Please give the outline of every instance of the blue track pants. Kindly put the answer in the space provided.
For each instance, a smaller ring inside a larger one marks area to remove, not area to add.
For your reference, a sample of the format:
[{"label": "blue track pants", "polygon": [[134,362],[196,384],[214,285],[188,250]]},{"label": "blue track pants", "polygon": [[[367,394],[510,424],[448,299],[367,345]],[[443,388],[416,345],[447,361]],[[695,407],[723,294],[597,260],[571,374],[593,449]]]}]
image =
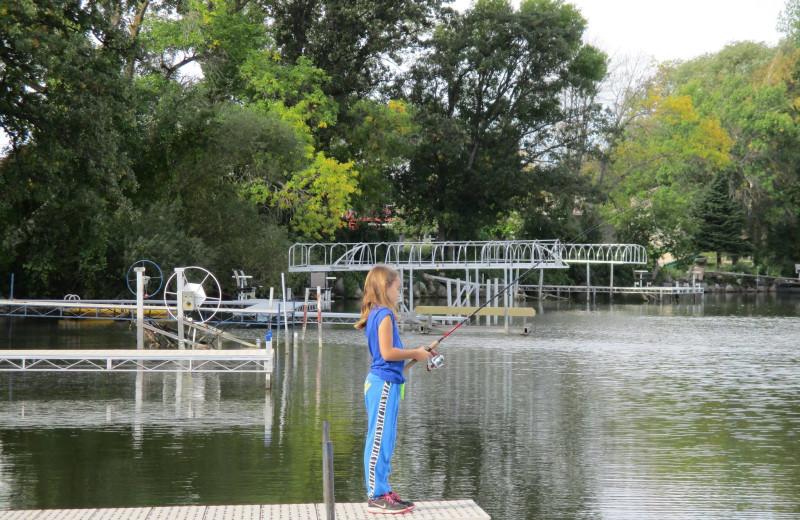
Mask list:
[{"label": "blue track pants", "polygon": [[390,383],[370,373],[365,380],[364,393],[368,419],[368,430],[364,454],[365,475],[368,499],[372,500],[392,490],[388,480],[391,471],[391,459],[395,445],[398,410],[402,385]]}]

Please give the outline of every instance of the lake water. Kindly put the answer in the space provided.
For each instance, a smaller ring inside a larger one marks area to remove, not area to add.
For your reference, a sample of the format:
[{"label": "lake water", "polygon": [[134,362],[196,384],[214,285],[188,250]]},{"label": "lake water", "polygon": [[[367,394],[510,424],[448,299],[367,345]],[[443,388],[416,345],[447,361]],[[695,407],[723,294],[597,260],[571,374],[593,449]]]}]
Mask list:
[{"label": "lake water", "polygon": [[[447,366],[429,373],[418,365],[411,372],[400,412],[398,439],[391,481],[400,494],[419,501],[471,498],[495,519],[795,519],[800,517],[800,299],[781,300],[771,296],[707,295],[703,303],[659,304],[616,304],[554,303],[540,307],[529,337],[458,330],[441,345]],[[321,349],[313,326],[296,349],[279,346],[272,390],[265,391],[263,374],[142,374],[137,374],[77,373],[0,373],[0,509],[111,507],[322,502],[321,421],[331,421],[337,502],[364,501],[362,451],[366,425],[362,393],[367,364],[363,334],[348,328],[324,328]],[[0,319],[0,348],[72,348],[131,347],[136,335],[127,324]],[[430,343],[437,336],[403,333],[406,347]],[[256,338],[264,330],[237,330],[241,336]]]}]

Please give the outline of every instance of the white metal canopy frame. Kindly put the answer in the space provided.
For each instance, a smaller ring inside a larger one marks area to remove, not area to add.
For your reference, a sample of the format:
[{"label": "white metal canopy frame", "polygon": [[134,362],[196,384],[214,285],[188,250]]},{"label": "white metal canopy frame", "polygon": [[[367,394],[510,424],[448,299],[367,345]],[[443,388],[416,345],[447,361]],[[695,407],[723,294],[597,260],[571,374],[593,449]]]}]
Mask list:
[{"label": "white metal canopy frame", "polygon": [[648,260],[647,252],[645,247],[637,244],[570,244],[561,244],[561,257],[568,263],[620,264],[647,264]]},{"label": "white metal canopy frame", "polygon": [[289,248],[289,272],[367,271],[376,264],[385,264],[401,269],[451,269],[455,268],[484,269],[522,268],[536,266],[541,269],[566,267],[571,263],[628,264],[647,264],[647,253],[645,247],[634,244],[565,244],[557,240],[532,240],[528,241],[471,241],[415,242],[339,243],[296,243]]}]

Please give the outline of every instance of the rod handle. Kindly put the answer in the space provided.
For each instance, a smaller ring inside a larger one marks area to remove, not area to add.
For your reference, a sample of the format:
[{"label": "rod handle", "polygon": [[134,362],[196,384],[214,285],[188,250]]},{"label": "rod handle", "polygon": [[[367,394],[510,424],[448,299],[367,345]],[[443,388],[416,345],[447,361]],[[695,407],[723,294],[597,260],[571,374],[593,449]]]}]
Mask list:
[{"label": "rod handle", "polygon": [[[436,340],[433,342],[428,346],[426,348],[427,351],[432,351],[434,348],[440,344],[440,340]],[[405,364],[403,371],[405,372],[407,370],[412,366],[418,362],[415,360],[410,360],[409,362]]]}]

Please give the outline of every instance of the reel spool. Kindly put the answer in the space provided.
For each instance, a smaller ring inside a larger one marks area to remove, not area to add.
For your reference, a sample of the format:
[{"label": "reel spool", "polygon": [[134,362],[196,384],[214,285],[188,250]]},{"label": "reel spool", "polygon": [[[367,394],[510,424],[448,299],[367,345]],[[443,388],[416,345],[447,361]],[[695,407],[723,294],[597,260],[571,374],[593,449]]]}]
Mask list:
[{"label": "reel spool", "polygon": [[182,301],[178,301],[178,284],[177,273],[173,273],[167,281],[164,291],[164,303],[171,318],[177,320],[177,309],[169,306],[177,300],[177,304],[182,306],[185,318],[200,323],[204,323],[214,317],[220,308],[222,291],[219,283],[212,273],[202,267],[192,266],[184,268],[182,275],[183,287],[183,294]]},{"label": "reel spool", "polygon": [[[155,296],[160,291],[163,284],[163,273],[159,266],[154,262],[149,260],[144,259],[134,262],[129,268],[126,275],[127,287],[132,294],[136,297],[136,267],[145,267],[144,271],[145,299]],[[149,292],[148,287],[157,282],[157,287],[153,290]]]},{"label": "reel spool", "polygon": [[427,370],[430,371],[438,368],[442,368],[444,365],[444,359],[442,354],[438,354],[428,359],[427,364]]}]

